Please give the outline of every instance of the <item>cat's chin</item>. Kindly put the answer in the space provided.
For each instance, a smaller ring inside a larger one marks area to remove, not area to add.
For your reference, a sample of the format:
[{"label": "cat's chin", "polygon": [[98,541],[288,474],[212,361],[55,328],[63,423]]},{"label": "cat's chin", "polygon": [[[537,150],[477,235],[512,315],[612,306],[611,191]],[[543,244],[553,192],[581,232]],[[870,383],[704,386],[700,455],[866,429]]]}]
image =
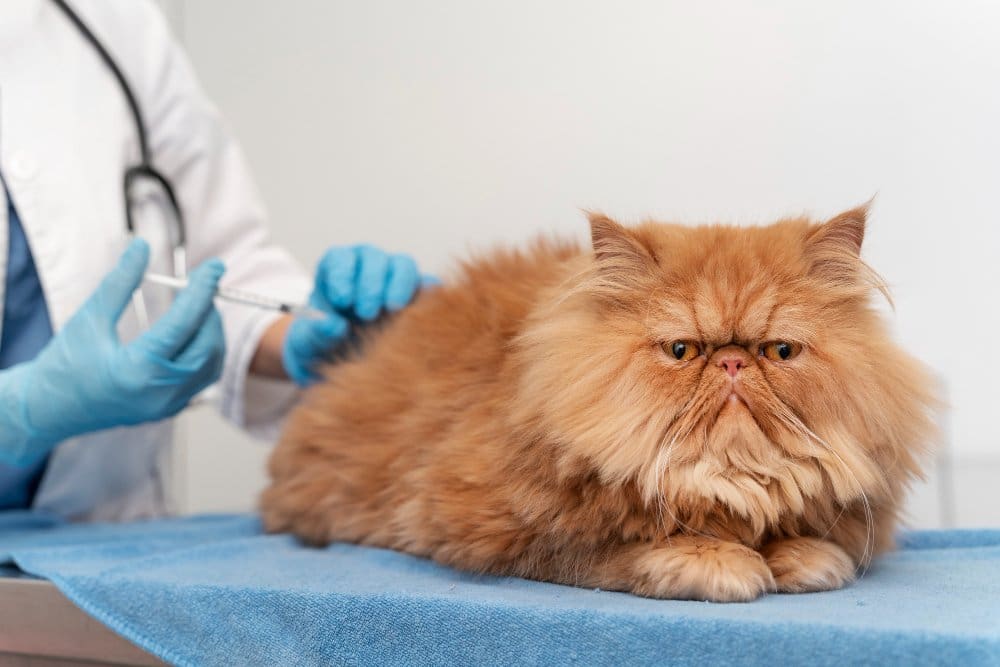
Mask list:
[{"label": "cat's chin", "polygon": [[692,516],[684,522],[699,521],[711,523],[721,516],[737,517],[750,528],[753,534],[760,535],[769,527],[776,525],[782,515],[803,512],[803,491],[798,484],[808,476],[791,474],[791,469],[800,467],[788,458],[782,447],[771,440],[762,428],[750,405],[738,392],[720,392],[718,412],[704,436],[696,435],[676,448],[666,476],[664,494],[674,506],[693,508]]}]

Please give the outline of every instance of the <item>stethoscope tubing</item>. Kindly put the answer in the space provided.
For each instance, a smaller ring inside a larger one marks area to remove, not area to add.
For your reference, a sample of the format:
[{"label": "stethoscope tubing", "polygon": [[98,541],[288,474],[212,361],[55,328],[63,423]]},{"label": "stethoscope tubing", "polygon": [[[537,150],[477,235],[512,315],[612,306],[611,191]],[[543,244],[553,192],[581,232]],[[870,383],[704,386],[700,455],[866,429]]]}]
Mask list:
[{"label": "stethoscope tubing", "polygon": [[[133,90],[123,72],[108,50],[81,18],[65,0],[52,0],[53,4],[60,10],[76,28],[81,35],[92,47],[117,82],[130,111],[139,145],[140,163],[126,169],[123,178],[123,188],[125,195],[125,224],[129,236],[136,236],[136,228],[132,213],[130,194],[135,183],[142,178],[148,178],[157,182],[165,192],[175,225],[173,243],[175,248],[174,257],[178,256],[177,248],[181,249],[181,256],[186,256],[186,226],[180,203],[170,182],[152,163],[147,130],[139,103]],[[186,266],[181,268],[180,276],[186,274]]]}]

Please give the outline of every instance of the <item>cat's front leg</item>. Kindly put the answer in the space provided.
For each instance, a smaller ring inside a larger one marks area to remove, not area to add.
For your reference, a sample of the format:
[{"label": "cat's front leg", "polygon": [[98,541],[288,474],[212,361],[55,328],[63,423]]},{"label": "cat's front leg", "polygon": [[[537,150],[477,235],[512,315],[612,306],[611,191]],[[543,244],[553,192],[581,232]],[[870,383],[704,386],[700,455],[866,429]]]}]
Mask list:
[{"label": "cat's front leg", "polygon": [[817,538],[803,537],[775,540],[765,545],[761,551],[774,578],[778,591],[790,593],[812,592],[838,589],[852,581],[855,576],[855,563],[843,548],[832,542]]},{"label": "cat's front leg", "polygon": [[658,546],[631,547],[621,558],[611,559],[607,566],[618,570],[606,572],[611,576],[626,576],[623,588],[640,595],[656,598],[706,600],[721,602],[747,602],[775,589],[775,580],[762,555],[740,544],[702,536],[674,536]]}]

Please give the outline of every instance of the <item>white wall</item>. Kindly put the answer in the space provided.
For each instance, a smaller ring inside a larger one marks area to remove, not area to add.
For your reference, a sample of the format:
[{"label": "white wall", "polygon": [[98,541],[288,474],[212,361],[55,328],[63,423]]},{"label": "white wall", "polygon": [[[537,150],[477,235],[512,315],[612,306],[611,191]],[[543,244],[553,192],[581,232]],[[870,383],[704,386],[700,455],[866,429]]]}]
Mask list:
[{"label": "white wall", "polygon": [[[994,287],[1000,282],[1000,227],[996,223],[1000,177],[1000,6],[986,2],[730,2],[464,1],[164,0],[207,90],[221,107],[246,150],[273,216],[274,235],[310,265],[326,244],[365,241],[412,253],[430,270],[442,271],[454,255],[501,240],[518,241],[544,229],[584,236],[580,207],[595,207],[630,220],[647,215],[679,220],[756,222],[803,210],[827,216],[879,193],[864,253],[894,288],[898,337],[947,381],[953,408],[950,427],[958,479],[957,510],[960,524],[1000,523],[1000,423],[993,414],[1000,357],[991,351],[1000,322]],[[189,421],[197,441],[186,449],[188,509],[245,507],[259,482],[263,453],[199,414]],[[941,518],[934,484],[913,502],[918,525],[936,525]]]}]

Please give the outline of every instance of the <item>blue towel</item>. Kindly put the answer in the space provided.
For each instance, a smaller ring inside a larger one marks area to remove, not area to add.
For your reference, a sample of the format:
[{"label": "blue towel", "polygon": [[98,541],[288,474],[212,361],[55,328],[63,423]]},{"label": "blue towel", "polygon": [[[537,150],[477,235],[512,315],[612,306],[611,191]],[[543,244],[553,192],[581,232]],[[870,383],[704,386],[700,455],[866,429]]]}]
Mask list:
[{"label": "blue towel", "polygon": [[903,537],[901,550],[880,560],[864,579],[843,590],[827,593],[769,596],[749,604],[664,601],[516,579],[474,576],[393,551],[339,544],[321,550],[303,547],[287,536],[262,535],[257,518],[249,516],[211,516],[120,525],[62,525],[54,518],[15,513],[0,517],[0,564],[14,562],[26,572],[52,580],[69,599],[117,632],[165,660],[181,665],[472,664],[762,664],[883,664],[1000,665],[1000,531],[912,532]]}]

